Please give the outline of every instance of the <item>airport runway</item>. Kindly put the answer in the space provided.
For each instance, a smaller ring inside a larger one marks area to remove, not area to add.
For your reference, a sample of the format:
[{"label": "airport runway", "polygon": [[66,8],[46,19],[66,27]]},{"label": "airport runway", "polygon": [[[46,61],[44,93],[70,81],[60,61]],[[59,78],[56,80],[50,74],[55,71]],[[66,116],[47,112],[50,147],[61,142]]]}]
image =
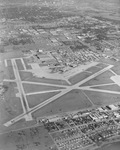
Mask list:
[{"label": "airport runway", "polygon": [[[113,67],[113,65],[110,65],[103,69],[90,76],[83,80],[73,85],[69,86],[64,86],[58,85],[58,87],[61,86],[59,87],[64,87],[65,89],[60,90],[61,92],[54,96],[41,103],[36,106],[32,108],[29,108],[25,92],[24,93],[23,84],[22,86],[23,81],[21,81],[19,73],[15,60],[12,60],[15,76],[17,80],[17,82],[18,88],[20,93],[21,101],[23,108],[24,111],[23,114],[20,115],[11,120],[4,124],[4,126],[8,126],[7,127],[24,118],[25,118],[27,122],[26,116],[27,117],[28,115],[28,118],[32,116],[32,113],[38,110],[52,102],[56,100],[62,96],[66,94],[72,90],[74,89],[78,89],[85,90],[85,89],[86,88],[86,90],[91,90],[89,87],[79,87],[79,86],[92,79],[103,73]],[[32,83],[28,81],[26,81],[24,82],[28,83]],[[93,91],[97,91],[96,89],[92,89]],[[50,86],[52,85],[47,83],[48,86]],[[112,92],[110,91],[106,91],[107,93]],[[37,85],[42,83],[36,83]],[[43,85],[46,85],[46,83],[44,84],[43,82]],[[117,93],[119,92],[115,92],[113,93]],[[48,92],[47,90],[46,94]],[[31,94],[33,94],[32,92]],[[32,119],[31,117],[30,119]],[[102,93],[102,90],[101,91]]]}]

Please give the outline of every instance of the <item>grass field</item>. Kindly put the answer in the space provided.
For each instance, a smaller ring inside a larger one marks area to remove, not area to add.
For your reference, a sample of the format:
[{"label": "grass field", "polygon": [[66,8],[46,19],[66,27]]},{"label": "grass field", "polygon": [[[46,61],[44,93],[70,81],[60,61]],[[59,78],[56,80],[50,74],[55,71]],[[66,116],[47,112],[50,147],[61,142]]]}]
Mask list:
[{"label": "grass field", "polygon": [[15,77],[12,64],[11,61],[12,60],[7,60],[7,66],[8,64],[7,68],[8,72],[7,76],[9,76],[9,79],[15,79]]},{"label": "grass field", "polygon": [[31,108],[43,102],[49,98],[59,93],[60,92],[50,92],[52,93],[47,93],[39,94],[31,95],[27,96],[28,103]]},{"label": "grass field", "polygon": [[92,91],[84,91],[85,93],[91,100],[96,106],[106,105],[118,102],[120,102],[120,95],[116,94],[109,94],[111,93],[107,94],[109,93],[98,92],[94,91],[96,92]]},{"label": "grass field", "polygon": [[92,67],[84,71],[92,72],[91,73],[90,75],[91,75],[101,70],[101,68],[95,67],[96,66]]},{"label": "grass field", "polygon": [[63,113],[76,110],[82,109],[86,109],[93,106],[92,105],[91,103],[87,98],[80,90],[75,89],[73,90],[59,98],[55,101],[49,104],[37,111],[33,113],[33,116],[36,117],[34,118],[43,116],[54,115],[59,113]]},{"label": "grass field", "polygon": [[24,70],[23,64],[22,63],[20,59],[16,59],[16,63],[17,63],[18,70]]},{"label": "grass field", "polygon": [[16,83],[8,82],[4,82],[4,84],[7,88],[7,90],[4,94],[4,100],[0,102],[0,122],[3,123],[4,123],[15,117],[19,115],[23,112],[21,102],[19,97],[16,97],[17,90],[15,89],[16,87]]},{"label": "grass field", "polygon": [[83,80],[91,75],[92,74],[85,72],[81,72],[83,73],[80,73],[70,78],[69,81],[73,84],[75,84]]},{"label": "grass field", "polygon": [[61,85],[69,85],[66,81],[62,80],[57,80],[45,78],[38,78],[34,76],[33,76],[31,72],[20,71],[20,74],[21,80],[26,81],[34,82],[47,83]]},{"label": "grass field", "polygon": [[30,129],[25,129],[18,131],[8,133],[0,135],[0,150],[24,150],[22,149],[27,150],[51,150],[49,149],[53,150],[57,150],[56,146],[55,146],[53,141],[47,131],[43,126],[37,126],[39,127],[28,128]]},{"label": "grass field", "polygon": [[111,69],[117,74],[120,75],[120,62],[116,65]]},{"label": "grass field", "polygon": [[27,84],[23,83],[23,86],[26,93],[36,92],[43,91],[56,90],[63,89],[65,88],[63,88],[52,86],[39,85],[31,84]]},{"label": "grass field", "polygon": [[114,83],[114,82],[109,78],[113,76],[113,73],[109,72],[111,71],[107,71],[102,74],[90,80],[82,85],[80,86],[86,86],[97,85],[101,84]]}]

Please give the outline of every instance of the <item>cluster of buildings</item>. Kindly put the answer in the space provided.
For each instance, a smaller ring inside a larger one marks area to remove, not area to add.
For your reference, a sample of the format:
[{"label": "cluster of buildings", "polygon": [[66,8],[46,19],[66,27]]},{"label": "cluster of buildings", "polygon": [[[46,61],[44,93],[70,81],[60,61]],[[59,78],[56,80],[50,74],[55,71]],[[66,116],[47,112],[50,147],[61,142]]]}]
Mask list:
[{"label": "cluster of buildings", "polygon": [[67,129],[60,132],[51,133],[50,136],[51,134],[52,138],[55,142],[57,146],[60,150],[73,150],[87,147],[94,144],[93,143],[86,135],[85,135],[80,132],[79,129],[72,127],[74,128]]},{"label": "cluster of buildings", "polygon": [[57,72],[62,73],[72,69],[82,64],[86,64],[88,62],[98,61],[101,56],[100,54],[92,51],[88,49],[81,49],[81,51],[77,51],[73,52],[71,49],[67,48],[68,49],[60,49],[56,51],[55,50],[53,51],[44,52],[43,50],[39,50],[35,52],[33,51],[30,52],[33,54],[30,59],[33,60],[30,62],[35,62],[39,64],[41,66],[48,66],[49,70],[51,70],[52,73],[56,73]]},{"label": "cluster of buildings", "polygon": [[[56,54],[58,49],[61,49],[61,47],[64,47],[64,51],[68,49],[72,49],[70,50],[74,52],[72,54],[76,52],[76,51],[80,53],[80,57],[81,61],[84,61],[84,57],[82,57],[82,55],[86,57],[86,54],[81,54],[87,52],[89,48],[90,49],[95,53],[104,53],[108,55],[113,54],[116,50],[116,54],[119,50],[120,45],[119,44],[120,40],[119,35],[120,37],[119,25],[115,23],[106,20],[106,21],[90,17],[76,16],[67,16],[69,17],[64,17],[52,23],[40,24],[35,24],[20,26],[16,27],[16,29],[9,32],[10,31],[6,32],[9,33],[6,35],[8,38],[12,43],[13,44],[17,44],[9,39],[11,38],[15,40],[15,41],[26,40],[26,42],[22,41],[23,44],[27,44],[36,43],[36,39],[45,40],[46,44],[53,48],[53,51],[56,51]],[[23,35],[25,37],[22,39],[18,38],[22,36],[19,35]],[[70,51],[66,52],[69,53]],[[67,24],[64,23],[67,22]],[[82,46],[79,45],[81,44]]]},{"label": "cluster of buildings", "polygon": [[[78,65],[93,61],[98,61],[101,56],[107,58],[113,59],[117,62],[117,54],[119,51],[119,44],[118,44],[120,40],[118,37],[119,34],[118,25],[114,24],[109,21],[101,21],[101,20],[89,17],[67,17],[67,21],[71,24],[73,25],[77,25],[77,27],[70,26],[70,27],[67,26],[66,28],[54,27],[51,28],[51,24],[46,26],[43,28],[39,25],[34,25],[24,28],[19,29],[19,33],[22,34],[27,34],[36,37],[41,37],[44,42],[44,40],[46,41],[46,45],[49,45],[50,49],[50,50],[45,51],[47,50],[43,49],[44,55],[39,53],[39,49],[32,58],[33,61],[38,63],[42,66],[48,66],[52,73],[61,72],[59,73],[65,72],[70,69],[78,66]],[[111,38],[107,35],[109,35],[113,36],[115,34],[117,38],[113,37],[112,37],[112,41]],[[82,18],[82,23],[81,21]]]},{"label": "cluster of buildings", "polygon": [[73,150],[85,147],[93,146],[93,145],[97,147],[102,144],[103,144],[108,141],[115,138],[120,135],[120,103],[116,103],[118,104],[112,104],[105,106],[99,107],[95,109],[85,110],[84,111],[70,112],[64,115],[60,115],[47,117],[38,119],[38,121],[43,123],[46,129],[47,129],[51,136],[54,141],[59,148],[61,150]]},{"label": "cluster of buildings", "polygon": [[9,29],[6,29],[5,34],[4,32],[4,36],[2,36],[1,41],[1,43],[5,46],[11,46],[18,45],[16,46],[22,45],[34,43],[34,42],[31,35],[25,32],[24,33],[24,29],[17,30],[13,30],[15,29],[9,31]]}]

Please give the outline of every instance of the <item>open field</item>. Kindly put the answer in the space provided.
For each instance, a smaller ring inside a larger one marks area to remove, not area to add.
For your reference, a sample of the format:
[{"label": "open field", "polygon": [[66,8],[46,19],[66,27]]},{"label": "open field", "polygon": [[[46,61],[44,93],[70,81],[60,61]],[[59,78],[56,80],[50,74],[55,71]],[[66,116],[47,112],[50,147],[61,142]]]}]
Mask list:
[{"label": "open field", "polygon": [[13,67],[11,63],[11,60],[7,60],[7,67],[9,79],[15,79],[14,72],[13,71]]},{"label": "open field", "polygon": [[0,103],[0,115],[1,113],[0,117],[1,123],[4,123],[9,120],[19,115],[23,112],[21,102],[19,97],[16,97],[16,93],[18,92],[16,88],[17,88],[17,87],[16,83],[8,82],[4,82],[4,86],[6,86],[7,90],[4,94],[4,98]]},{"label": "open field", "polygon": [[36,124],[36,120],[31,120],[33,121],[26,122],[25,119],[21,119],[21,120],[17,122],[11,126],[7,127],[7,128],[2,124],[0,124],[0,135],[3,134],[13,131],[20,130],[25,128],[29,128],[35,126]]},{"label": "open field", "polygon": [[113,59],[106,58],[102,58],[101,57],[100,62],[108,65],[112,64],[110,65],[116,65],[117,63],[118,62],[111,60]]},{"label": "open field", "polygon": [[11,52],[12,51],[5,53],[0,53],[1,57],[1,60],[9,59],[9,60],[13,58],[18,58],[23,57],[23,53],[20,51],[13,51]]},{"label": "open field", "polygon": [[76,84],[77,83],[90,76],[92,74],[85,72],[81,72],[83,73],[80,73],[70,78],[69,80],[72,84]]},{"label": "open field", "polygon": [[117,74],[120,75],[120,62],[116,65],[111,69]]},{"label": "open field", "polygon": [[53,115],[60,113],[63,113],[72,111],[81,109],[85,109],[93,106],[92,105],[91,103],[87,98],[82,92],[82,91],[75,89],[73,90],[59,98],[55,101],[51,103],[39,110],[33,113],[33,115],[35,118],[38,117]]},{"label": "open field", "polygon": [[16,59],[16,63],[17,63],[18,70],[24,70],[23,64],[22,63],[20,59]]},{"label": "open field", "polygon": [[86,86],[97,85],[101,84],[114,83],[114,82],[109,78],[113,76],[113,73],[109,72],[111,71],[107,71],[105,72],[100,75],[99,75],[96,77],[90,80],[82,85],[80,86]]},{"label": "open field", "polygon": [[84,70],[90,72],[91,75],[101,70],[101,68],[95,67],[95,66],[90,68],[86,70]]},{"label": "open field", "polygon": [[3,150],[1,149],[10,150],[18,150],[18,149],[20,150],[20,146],[22,148],[24,148],[24,150],[34,150],[32,149],[37,150],[49,150],[49,149],[53,150],[57,150],[56,146],[55,146],[53,141],[47,131],[43,126],[37,126],[39,127],[35,127],[27,129],[19,130],[21,131],[12,132],[0,135],[0,149]]},{"label": "open field", "polygon": [[112,94],[108,93],[110,94],[106,93],[93,91],[84,91],[85,93],[91,100],[96,106],[106,105],[118,102],[120,102],[120,95],[118,94]]},{"label": "open field", "polygon": [[97,67],[104,68],[108,66],[109,65],[102,63],[100,63],[95,66]]},{"label": "open field", "polygon": [[24,86],[25,93],[31,93],[43,91],[56,90],[63,89],[65,88],[59,87],[55,86],[57,87],[53,86],[49,86],[41,85],[31,84],[27,84],[23,83],[23,88]]},{"label": "open field", "polygon": [[52,97],[60,92],[50,92],[52,93],[47,93],[39,94],[31,95],[27,96],[28,103],[30,108],[31,108],[43,102],[51,97]]},{"label": "open field", "polygon": [[47,83],[61,85],[68,85],[68,83],[66,81],[62,80],[57,80],[45,78],[40,78],[33,76],[34,75],[30,72],[21,71],[19,72],[20,74],[21,80],[26,81],[34,82]]}]

